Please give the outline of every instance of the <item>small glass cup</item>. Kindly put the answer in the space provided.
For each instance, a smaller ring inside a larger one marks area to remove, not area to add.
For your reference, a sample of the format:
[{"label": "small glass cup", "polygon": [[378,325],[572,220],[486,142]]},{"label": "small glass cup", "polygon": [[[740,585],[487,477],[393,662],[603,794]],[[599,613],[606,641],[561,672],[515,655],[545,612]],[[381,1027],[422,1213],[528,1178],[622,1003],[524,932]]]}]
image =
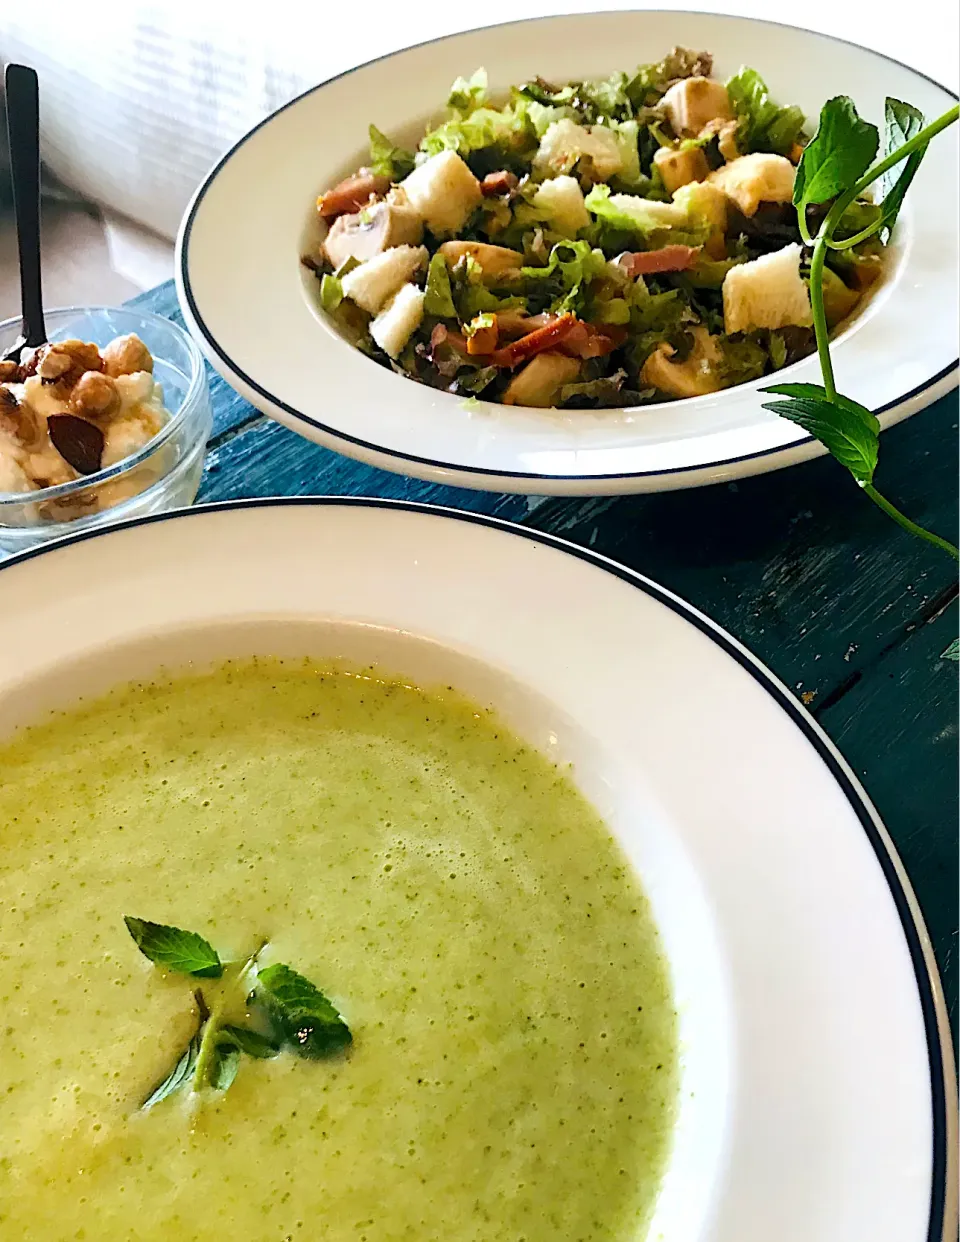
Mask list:
[{"label": "small glass cup", "polygon": [[[188,335],[168,319],[132,308],[62,308],[44,313],[50,341],[74,338],[93,342],[102,349],[117,336],[134,333],[143,340],[154,359],[154,377],[162,385],[164,405],[171,415],[156,435],[139,451],[115,465],[66,483],[25,493],[0,493],[0,554],[17,552],[58,537],[98,529],[119,520],[187,506],[195,499],[201,478],[205,447],[213,423],[203,357]],[[21,330],[21,320],[17,318],[0,323],[0,357],[13,345]]]}]

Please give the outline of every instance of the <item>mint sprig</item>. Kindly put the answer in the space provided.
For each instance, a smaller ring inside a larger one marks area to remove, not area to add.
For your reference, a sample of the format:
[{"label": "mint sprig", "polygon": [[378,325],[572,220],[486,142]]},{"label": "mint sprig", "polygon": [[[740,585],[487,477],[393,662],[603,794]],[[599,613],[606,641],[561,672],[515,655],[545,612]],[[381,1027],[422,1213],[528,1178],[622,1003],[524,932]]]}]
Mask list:
[{"label": "mint sprig", "polygon": [[[911,105],[891,98],[886,101],[885,157],[873,164],[880,140],[877,128],[860,118],[851,99],[844,96],[829,100],[822,109],[817,134],[804,150],[795,180],[794,198],[801,235],[812,250],[809,281],[812,314],[823,385],[779,384],[761,390],[788,398],[764,404],[764,408],[792,421],[814,436],[851,474],[869,498],[904,529],[960,560],[960,552],[952,543],[913,522],[877,491],[873,481],[878,459],[879,424],[871,411],[837,392],[824,300],[823,275],[828,251],[848,249],[893,226],[906,193],[932,138],[959,119],[960,108],[956,105],[925,127],[921,113]],[[880,212],[870,225],[852,237],[838,242],[833,235],[850,205],[878,180],[884,191]],[[831,203],[815,239],[808,231],[807,206]],[[899,164],[905,164],[898,174],[892,175]]]},{"label": "mint sprig", "polygon": [[[145,1099],[140,1108],[148,1109],[188,1086],[195,1092],[225,1092],[235,1081],[243,1055],[259,1060],[277,1056],[285,1048],[303,1058],[317,1060],[344,1050],[352,1041],[352,1034],[340,1013],[311,981],[283,963],[258,969],[257,962],[264,945],[243,962],[222,963],[215,949],[199,934],[127,916],[123,919],[139,950],[156,964],[192,976],[219,980],[212,1005],[199,988],[193,994],[199,1018],[197,1029],[169,1074]],[[240,1007],[253,1011],[265,1031],[227,1020]]]}]

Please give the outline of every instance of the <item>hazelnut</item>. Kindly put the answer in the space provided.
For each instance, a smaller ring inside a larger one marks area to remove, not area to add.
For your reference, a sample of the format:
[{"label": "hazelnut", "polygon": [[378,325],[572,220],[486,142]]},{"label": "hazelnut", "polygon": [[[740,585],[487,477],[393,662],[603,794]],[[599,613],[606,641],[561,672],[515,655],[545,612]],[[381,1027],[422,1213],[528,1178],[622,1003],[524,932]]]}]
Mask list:
[{"label": "hazelnut", "polygon": [[75,414],[89,418],[108,417],[117,411],[120,404],[120,395],[114,379],[97,371],[86,371],[81,376],[72,390],[69,401],[70,408]]},{"label": "hazelnut", "polygon": [[146,345],[133,333],[117,338],[104,348],[103,355],[105,373],[112,377],[140,372],[153,372],[153,359]]}]

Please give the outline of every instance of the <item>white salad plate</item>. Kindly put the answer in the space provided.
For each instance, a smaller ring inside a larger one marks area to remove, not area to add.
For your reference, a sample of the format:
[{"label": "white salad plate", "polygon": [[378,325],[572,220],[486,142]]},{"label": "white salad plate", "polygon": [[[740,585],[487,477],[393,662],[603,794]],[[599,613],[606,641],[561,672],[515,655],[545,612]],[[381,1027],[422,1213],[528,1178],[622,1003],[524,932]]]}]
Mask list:
[{"label": "white salad plate", "polygon": [[[876,52],[811,32],[764,21],[687,12],[649,11],[546,17],[449,36],[361,65],[310,90],[263,121],[226,154],[201,184],[181,224],[176,267],[179,298],[188,327],[219,374],[260,410],[314,441],[378,467],[442,483],[538,494],[602,494],[692,487],[775,469],[821,455],[824,449],[798,427],[762,409],[761,380],[703,397],[624,410],[544,411],[473,401],[417,384],[374,363],[337,335],[318,308],[316,278],[299,264],[305,248],[316,245],[315,197],[367,159],[367,126],[373,122],[398,141],[415,145],[430,122],[440,116],[452,79],[483,65],[495,93],[539,74],[555,81],[603,76],[660,57],[677,43],[713,52],[717,76],[727,77],[745,63],[761,72],[778,102],[801,104],[813,129],[824,101],[848,93],[865,117],[882,127],[885,95],[908,100],[933,119],[951,105],[955,97],[928,78]],[[835,364],[840,391],[866,404],[887,427],[929,404],[957,384],[957,140],[955,129],[937,137],[909,192],[893,244],[889,276],[835,343]],[[780,379],[820,382],[819,363],[810,357],[784,370]]]},{"label": "white salad plate", "polygon": [[0,565],[0,733],[120,680],[231,655],[266,653],[349,657],[428,685],[451,685],[499,711],[520,735],[563,764],[606,819],[648,892],[671,970],[680,1028],[681,1083],[674,1146],[647,1240],[659,1242],[946,1242],[956,1229],[956,1100],[950,1034],[931,949],[914,896],[885,829],[849,767],[795,698],[738,643],[678,597],[608,560],[555,538],[485,517],[384,500],[296,499],[216,505],[132,521],[98,534],[68,538]]}]

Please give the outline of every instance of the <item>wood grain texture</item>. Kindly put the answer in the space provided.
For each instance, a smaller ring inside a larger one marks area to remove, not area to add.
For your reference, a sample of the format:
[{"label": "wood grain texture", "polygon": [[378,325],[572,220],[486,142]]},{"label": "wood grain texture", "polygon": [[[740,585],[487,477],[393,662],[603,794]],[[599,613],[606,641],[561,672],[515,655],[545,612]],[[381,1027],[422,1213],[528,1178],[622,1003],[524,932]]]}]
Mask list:
[{"label": "wood grain texture", "polygon": [[[841,468],[828,458],[728,485],[647,496],[566,499],[501,495],[439,486],[376,470],[319,447],[263,418],[211,372],[214,427],[200,499],[293,494],[365,495],[404,498],[500,516],[566,537],[630,566],[681,595],[743,642],[811,709],[861,776],[904,860],[931,930],[956,1031],[957,1003],[957,666],[939,657],[958,633],[956,567],[946,556],[900,531],[863,496]],[[914,519],[954,539],[957,531],[957,399],[956,393],[883,435],[877,486]],[[181,322],[171,283],[140,297],[139,304]]]}]

